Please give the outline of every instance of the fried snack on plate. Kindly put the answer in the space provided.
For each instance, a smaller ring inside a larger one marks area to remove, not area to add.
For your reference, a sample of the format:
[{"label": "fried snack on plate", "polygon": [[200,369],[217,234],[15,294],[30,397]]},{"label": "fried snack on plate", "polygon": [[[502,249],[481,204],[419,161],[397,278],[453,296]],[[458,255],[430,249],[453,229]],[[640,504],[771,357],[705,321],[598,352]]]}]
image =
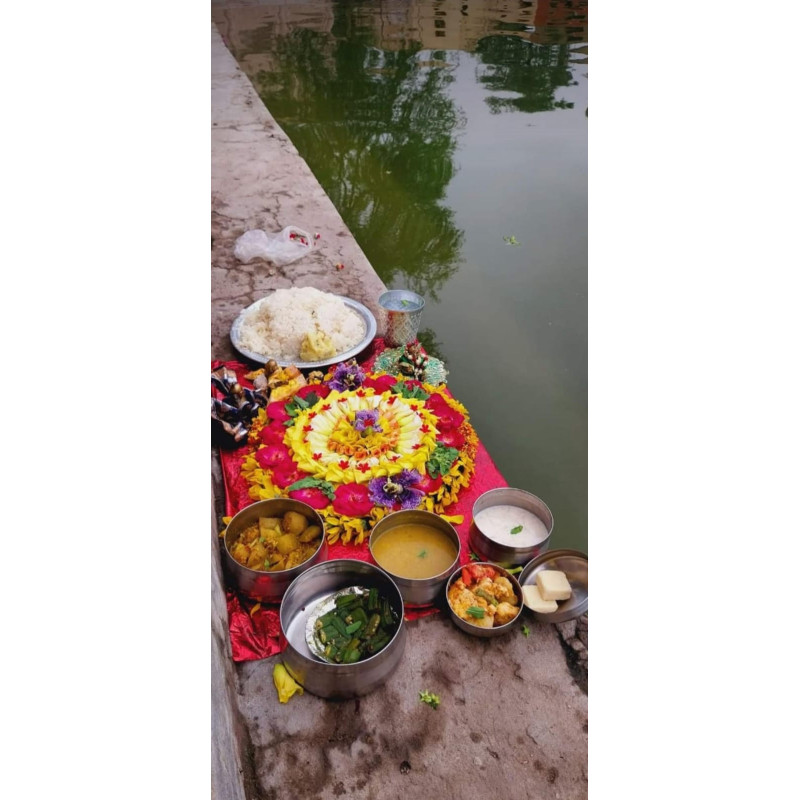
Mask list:
[{"label": "fried snack on plate", "polygon": [[271,391],[269,398],[270,402],[279,402],[287,399],[291,397],[301,388],[306,385],[306,379],[295,365],[275,370],[269,378],[268,385]]}]

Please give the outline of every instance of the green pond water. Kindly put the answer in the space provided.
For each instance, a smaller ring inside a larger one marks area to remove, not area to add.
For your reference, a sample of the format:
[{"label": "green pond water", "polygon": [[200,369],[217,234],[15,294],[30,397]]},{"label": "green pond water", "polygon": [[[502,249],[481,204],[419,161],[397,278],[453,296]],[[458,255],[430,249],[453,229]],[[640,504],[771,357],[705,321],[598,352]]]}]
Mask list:
[{"label": "green pond water", "polygon": [[426,298],[420,338],[430,353],[446,361],[451,391],[469,409],[474,426],[510,485],[538,494],[552,509],[556,524],[550,547],[587,548],[587,2],[327,2],[212,6],[213,18],[227,44],[263,100],[319,180],[387,287],[412,289]]}]

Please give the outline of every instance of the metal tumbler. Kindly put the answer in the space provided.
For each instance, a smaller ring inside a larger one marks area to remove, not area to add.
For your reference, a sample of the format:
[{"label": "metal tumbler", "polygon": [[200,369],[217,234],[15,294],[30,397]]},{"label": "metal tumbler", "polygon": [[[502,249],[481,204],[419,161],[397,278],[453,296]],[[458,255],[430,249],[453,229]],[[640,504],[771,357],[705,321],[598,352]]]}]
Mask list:
[{"label": "metal tumbler", "polygon": [[390,347],[397,347],[412,343],[416,340],[425,301],[422,297],[408,290],[391,290],[382,294],[378,301],[384,315],[385,343]]}]

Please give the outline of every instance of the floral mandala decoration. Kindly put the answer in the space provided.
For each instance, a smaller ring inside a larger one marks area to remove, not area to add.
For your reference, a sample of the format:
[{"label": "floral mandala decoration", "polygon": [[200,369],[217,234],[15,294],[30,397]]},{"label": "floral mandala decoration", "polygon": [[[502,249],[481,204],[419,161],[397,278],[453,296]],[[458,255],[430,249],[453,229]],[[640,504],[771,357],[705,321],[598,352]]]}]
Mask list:
[{"label": "floral mandala decoration", "polygon": [[417,508],[442,514],[446,508],[457,501],[460,490],[470,485],[478,442],[465,408],[439,387],[382,373],[364,373],[353,361],[331,370],[320,383],[306,385],[287,401],[272,403],[260,410],[250,430],[247,453],[241,469],[253,501],[285,495],[312,505],[325,518],[328,542],[363,544],[375,523],[394,510]]}]

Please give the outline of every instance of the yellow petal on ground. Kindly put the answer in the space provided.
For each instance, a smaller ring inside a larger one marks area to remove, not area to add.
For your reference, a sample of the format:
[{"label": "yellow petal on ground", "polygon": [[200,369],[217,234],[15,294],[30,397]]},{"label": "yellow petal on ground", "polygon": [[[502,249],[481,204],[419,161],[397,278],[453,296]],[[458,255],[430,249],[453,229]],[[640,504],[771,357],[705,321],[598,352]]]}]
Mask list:
[{"label": "yellow petal on ground", "polygon": [[456,515],[451,516],[442,514],[440,516],[445,520],[453,524],[459,524],[463,523],[464,519],[464,514]]},{"label": "yellow petal on ground", "polygon": [[256,603],[251,609],[249,613],[251,617],[261,608],[261,603]]},{"label": "yellow petal on ground", "polygon": [[285,667],[282,663],[277,663],[273,670],[273,680],[281,703],[287,703],[294,694],[303,695],[303,689],[289,674]]}]

